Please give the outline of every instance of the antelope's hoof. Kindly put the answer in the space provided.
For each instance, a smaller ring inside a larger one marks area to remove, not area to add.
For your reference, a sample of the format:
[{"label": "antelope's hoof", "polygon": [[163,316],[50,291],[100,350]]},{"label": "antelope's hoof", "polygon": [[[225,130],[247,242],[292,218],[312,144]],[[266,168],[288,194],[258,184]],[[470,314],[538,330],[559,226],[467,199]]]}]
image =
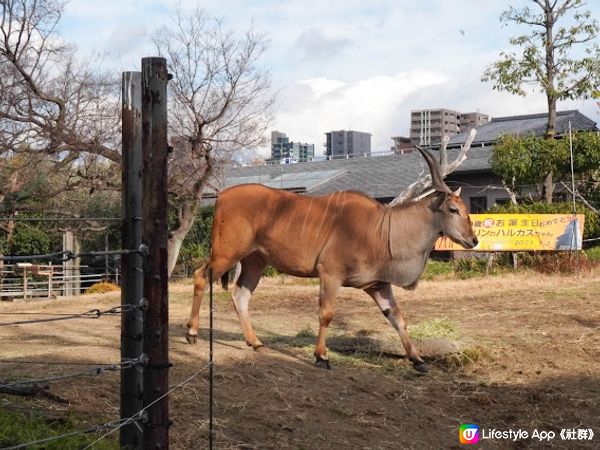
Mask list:
[{"label": "antelope's hoof", "polygon": [[317,356],[316,359],[315,366],[319,368],[330,370],[331,370],[331,366],[328,359],[325,359],[319,356]]},{"label": "antelope's hoof", "polygon": [[259,344],[261,345],[253,346],[252,346],[255,352],[262,353],[266,350],[266,346],[265,348],[264,344]]},{"label": "antelope's hoof", "polygon": [[413,363],[413,366],[415,370],[421,373],[427,373],[428,371],[428,367],[426,363],[422,361],[417,361]]},{"label": "antelope's hoof", "polygon": [[193,335],[187,332],[185,336],[187,341],[190,344],[196,344],[197,342],[197,335]]}]

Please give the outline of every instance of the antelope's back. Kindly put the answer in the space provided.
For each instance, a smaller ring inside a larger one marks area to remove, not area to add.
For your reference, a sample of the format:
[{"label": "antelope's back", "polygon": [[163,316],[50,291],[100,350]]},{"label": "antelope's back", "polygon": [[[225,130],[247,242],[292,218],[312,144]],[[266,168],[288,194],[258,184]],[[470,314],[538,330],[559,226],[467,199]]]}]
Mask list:
[{"label": "antelope's back", "polygon": [[240,258],[254,251],[260,251],[269,262],[281,271],[300,276],[314,276],[319,255],[328,242],[332,240],[342,242],[360,237],[362,230],[374,228],[371,224],[377,216],[382,207],[374,200],[361,194],[352,192],[339,192],[324,196],[312,197],[270,188],[257,184],[249,184],[232,187],[222,192],[217,200],[213,225],[213,251],[236,251],[235,258]]}]

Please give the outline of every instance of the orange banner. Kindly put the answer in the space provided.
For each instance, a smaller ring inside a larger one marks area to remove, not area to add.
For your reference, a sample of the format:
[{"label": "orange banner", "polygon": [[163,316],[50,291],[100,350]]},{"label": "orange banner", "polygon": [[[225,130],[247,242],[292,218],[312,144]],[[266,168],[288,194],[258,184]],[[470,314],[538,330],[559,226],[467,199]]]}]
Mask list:
[{"label": "orange banner", "polygon": [[[546,250],[581,250],[585,216],[580,214],[473,214],[470,216],[475,234],[479,241],[478,246],[470,251],[523,251]],[[435,250],[450,250],[454,251],[467,250],[445,237],[437,239]]]}]

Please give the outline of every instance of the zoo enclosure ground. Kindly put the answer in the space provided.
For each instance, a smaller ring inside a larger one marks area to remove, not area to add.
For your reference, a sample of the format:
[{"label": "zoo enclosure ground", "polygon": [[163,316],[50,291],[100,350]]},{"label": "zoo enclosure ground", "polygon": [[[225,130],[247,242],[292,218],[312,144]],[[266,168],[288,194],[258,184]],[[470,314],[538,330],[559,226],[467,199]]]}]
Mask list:
[{"label": "zoo enclosure ground", "polygon": [[[429,349],[430,374],[420,377],[403,358],[399,339],[369,297],[359,290],[342,289],[328,342],[334,370],[328,371],[313,367],[312,347],[318,323],[318,286],[313,282],[282,277],[262,280],[251,302],[252,322],[268,349],[256,353],[246,347],[228,294],[217,291],[215,314],[216,355],[215,378],[217,449],[350,449],[459,448],[458,427],[461,423],[476,423],[485,428],[558,431],[562,428],[592,428],[597,436],[590,442],[484,441],[485,448],[554,447],[558,448],[597,447],[600,434],[598,407],[600,396],[600,274],[596,271],[578,277],[513,274],[473,279],[422,282],[415,292],[394,291],[412,330],[433,319],[441,319],[457,327],[451,343],[460,351],[469,350],[470,357],[455,363]],[[119,317],[81,320],[0,328],[0,360],[111,363],[119,361]],[[45,410],[47,414],[77,417],[82,427],[118,418],[118,373],[91,378],[80,378],[52,385],[52,392],[72,402],[68,406],[41,399],[25,399],[3,396],[1,401]],[[170,314],[171,380],[173,384],[191,375],[207,362],[207,302],[203,303],[199,344],[190,347],[183,338],[191,297],[191,282],[171,285]],[[205,448],[207,444],[207,419],[208,379],[206,373],[171,395],[171,447],[177,449]],[[120,296],[111,293],[50,301],[0,304],[0,311],[70,312],[117,304]],[[73,367],[28,364],[0,363],[0,380],[68,373]],[[427,352],[428,340],[417,344]]]}]

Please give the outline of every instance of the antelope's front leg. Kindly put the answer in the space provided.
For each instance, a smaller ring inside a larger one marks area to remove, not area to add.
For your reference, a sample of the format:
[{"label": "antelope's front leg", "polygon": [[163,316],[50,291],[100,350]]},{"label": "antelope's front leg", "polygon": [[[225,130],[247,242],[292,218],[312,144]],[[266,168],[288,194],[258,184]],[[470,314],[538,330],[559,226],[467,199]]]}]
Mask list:
[{"label": "antelope's front leg", "polygon": [[414,346],[407,332],[406,326],[406,322],[401,313],[395,301],[390,284],[384,284],[383,286],[379,285],[365,290],[375,301],[384,315],[398,333],[400,337],[408,357],[416,371],[426,373],[428,370],[427,366],[420,356],[418,351]]},{"label": "antelope's front leg", "polygon": [[319,321],[319,331],[314,354],[316,359],[315,365],[322,368],[331,369],[327,355],[326,342],[326,336],[328,327],[335,313],[335,298],[340,287],[340,283],[336,280],[329,277],[321,276],[320,285],[320,293],[319,302],[320,306]]}]

